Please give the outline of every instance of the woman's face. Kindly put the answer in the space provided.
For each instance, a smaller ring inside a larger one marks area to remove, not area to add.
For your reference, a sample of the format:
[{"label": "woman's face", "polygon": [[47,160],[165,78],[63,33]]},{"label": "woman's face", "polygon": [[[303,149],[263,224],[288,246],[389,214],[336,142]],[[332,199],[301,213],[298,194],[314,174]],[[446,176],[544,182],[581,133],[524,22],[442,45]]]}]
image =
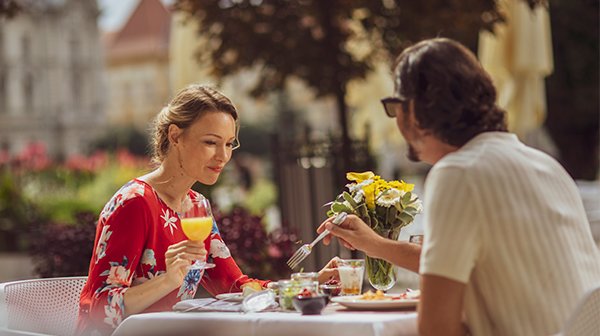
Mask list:
[{"label": "woman's face", "polygon": [[217,111],[206,113],[185,130],[181,130],[175,126],[179,132],[179,136],[175,138],[174,148],[176,159],[178,159],[183,174],[206,185],[211,185],[215,183],[226,163],[230,160],[236,137],[236,126],[234,118],[230,114]]}]

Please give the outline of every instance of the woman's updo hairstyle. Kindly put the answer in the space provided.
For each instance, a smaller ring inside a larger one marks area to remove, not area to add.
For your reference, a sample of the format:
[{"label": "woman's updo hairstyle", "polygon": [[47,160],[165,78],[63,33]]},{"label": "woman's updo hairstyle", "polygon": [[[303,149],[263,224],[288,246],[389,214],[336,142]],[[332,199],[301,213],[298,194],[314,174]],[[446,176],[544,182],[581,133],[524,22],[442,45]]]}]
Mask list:
[{"label": "woman's updo hairstyle", "polygon": [[229,98],[213,88],[208,86],[196,84],[192,84],[181,90],[177,94],[168,105],[163,108],[154,120],[152,127],[152,158],[153,162],[160,164],[165,158],[169,150],[168,130],[170,125],[174,124],[182,129],[186,129],[205,114],[211,112],[222,112],[230,114],[236,122],[237,129],[238,112]]}]

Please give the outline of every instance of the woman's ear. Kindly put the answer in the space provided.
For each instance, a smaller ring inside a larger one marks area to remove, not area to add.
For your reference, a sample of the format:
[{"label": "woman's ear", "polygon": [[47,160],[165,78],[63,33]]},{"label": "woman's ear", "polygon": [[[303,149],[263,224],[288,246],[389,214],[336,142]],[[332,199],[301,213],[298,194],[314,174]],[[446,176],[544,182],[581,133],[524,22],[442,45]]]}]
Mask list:
[{"label": "woman's ear", "polygon": [[175,146],[179,143],[181,136],[183,132],[183,129],[179,128],[178,126],[174,124],[170,124],[168,128],[168,139],[170,144],[174,146]]}]

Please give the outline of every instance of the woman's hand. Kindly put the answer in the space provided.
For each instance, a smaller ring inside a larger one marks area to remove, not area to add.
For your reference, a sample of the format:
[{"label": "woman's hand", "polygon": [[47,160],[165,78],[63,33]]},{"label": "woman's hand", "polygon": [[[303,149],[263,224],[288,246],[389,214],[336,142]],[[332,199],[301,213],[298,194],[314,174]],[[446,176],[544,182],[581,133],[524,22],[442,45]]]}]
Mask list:
[{"label": "woman's hand", "polygon": [[337,257],[333,257],[318,273],[318,279],[319,283],[323,283],[330,279],[331,278],[338,280],[339,280],[339,274],[337,268],[338,267],[337,262],[340,259]]},{"label": "woman's hand", "polygon": [[191,263],[196,260],[204,261],[206,259],[207,253],[203,242],[187,240],[184,240],[180,242],[169,246],[165,254],[166,271],[165,275],[168,280],[175,288],[181,285]]}]

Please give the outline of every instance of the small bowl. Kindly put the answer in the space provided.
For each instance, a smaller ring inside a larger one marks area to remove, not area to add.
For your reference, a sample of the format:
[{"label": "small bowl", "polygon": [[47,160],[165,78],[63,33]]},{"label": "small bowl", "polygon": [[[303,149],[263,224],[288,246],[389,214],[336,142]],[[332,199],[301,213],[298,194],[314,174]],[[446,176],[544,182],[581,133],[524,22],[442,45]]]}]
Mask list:
[{"label": "small bowl", "polygon": [[329,296],[330,298],[333,297],[338,296],[341,292],[341,285],[331,285],[323,284],[319,286],[322,293]]},{"label": "small bowl", "polygon": [[292,303],[295,309],[300,312],[304,315],[320,315],[322,311],[329,301],[329,297],[325,295],[319,295],[310,297],[305,297],[293,296]]}]

